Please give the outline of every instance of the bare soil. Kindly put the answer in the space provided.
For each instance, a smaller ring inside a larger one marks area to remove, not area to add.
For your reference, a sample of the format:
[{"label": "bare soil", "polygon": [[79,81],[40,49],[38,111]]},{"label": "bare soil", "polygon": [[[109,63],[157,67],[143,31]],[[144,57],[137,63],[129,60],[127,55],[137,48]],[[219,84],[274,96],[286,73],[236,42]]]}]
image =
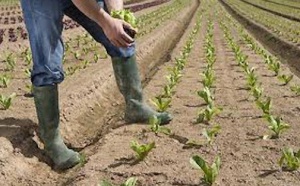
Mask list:
[{"label": "bare soil", "polygon": [[[172,131],[174,135],[169,136],[161,134],[156,135],[150,131],[148,126],[139,124],[124,125],[123,118],[123,101],[116,87],[109,59],[103,60],[87,69],[82,73],[77,73],[66,81],[60,86],[61,118],[61,127],[62,133],[66,140],[71,146],[87,156],[87,163],[64,172],[57,172],[51,169],[51,163],[37,144],[34,131],[37,127],[34,108],[32,100],[19,95],[17,101],[12,110],[0,111],[0,185],[96,185],[103,179],[109,180],[118,185],[131,176],[137,177],[141,186],[189,186],[204,185],[201,179],[204,175],[190,166],[189,159],[192,155],[200,155],[211,163],[216,155],[220,155],[222,163],[220,173],[215,185],[224,186],[300,186],[300,176],[299,171],[291,172],[282,171],[277,164],[280,157],[282,148],[288,146],[298,150],[300,145],[299,120],[300,103],[297,97],[289,90],[289,86],[283,86],[266,67],[262,58],[249,49],[237,34],[236,28],[230,28],[244,53],[249,56],[248,62],[251,67],[256,67],[256,72],[264,90],[264,95],[272,97],[274,114],[282,116],[284,121],[290,124],[291,128],[278,139],[263,140],[262,136],[269,133],[266,121],[262,118],[262,114],[255,104],[248,91],[244,89],[246,82],[244,73],[236,64],[233,53],[227,44],[218,21],[205,13],[202,19],[201,28],[195,39],[194,47],[183,71],[183,76],[178,84],[169,109],[174,118],[168,126]],[[149,36],[138,40],[138,50],[137,54],[142,77],[145,83],[144,93],[147,101],[160,93],[167,81],[165,76],[169,74],[168,69],[174,65],[196,21],[194,11],[198,4],[196,0],[181,12],[181,16],[170,20]],[[203,100],[198,97],[196,92],[203,88],[200,74],[206,66],[204,49],[204,45],[208,19],[212,19],[214,23],[214,44],[216,48],[217,61],[214,66],[217,80],[214,89],[215,104],[224,108],[221,114],[213,119],[213,123],[220,124],[222,129],[212,146],[204,144],[193,148],[187,148],[186,140],[191,139],[205,141],[205,137],[201,135],[202,129],[212,127],[204,124],[194,125],[198,110],[205,108]],[[137,140],[142,143],[155,141],[156,147],[142,162],[136,163],[130,145],[131,140]],[[286,74],[292,73],[288,65],[282,64],[282,72]],[[300,80],[296,75],[291,84],[300,84]],[[211,12],[216,8],[212,7]]]},{"label": "bare soil", "polygon": [[233,9],[223,0],[219,0],[222,4],[232,16],[236,19],[255,36],[255,38],[261,42],[268,50],[281,59],[281,61],[288,64],[293,73],[300,77],[300,67],[299,62],[300,54],[300,50],[299,46],[292,43],[278,36],[268,29],[262,25],[247,18],[238,12]]},{"label": "bare soil", "polygon": [[[96,142],[113,127],[122,124],[123,111],[123,101],[119,92],[117,89],[109,59],[101,60],[101,63],[93,64],[82,73],[76,73],[71,78],[67,78],[60,86],[61,128],[62,134],[65,138],[68,144],[79,151]],[[1,125],[1,170],[0,183],[4,183],[7,185],[46,185],[61,184],[64,177],[68,177],[68,172],[61,173],[52,170],[50,160],[45,156],[37,139],[35,133],[37,126],[37,121],[32,98],[24,97],[24,93],[22,89],[15,87],[22,87],[23,81],[13,81],[14,85],[9,89],[2,89],[7,93],[18,90],[18,95],[12,108],[8,110],[1,110],[0,127]],[[137,53],[142,79],[145,79],[156,71],[157,66],[167,59],[169,54],[183,34],[193,15],[198,5],[198,1],[192,0],[190,4],[180,12],[182,18],[169,20],[150,35],[137,40],[138,49]],[[122,122],[115,123],[118,119]],[[42,172],[37,175],[36,172]]]}]

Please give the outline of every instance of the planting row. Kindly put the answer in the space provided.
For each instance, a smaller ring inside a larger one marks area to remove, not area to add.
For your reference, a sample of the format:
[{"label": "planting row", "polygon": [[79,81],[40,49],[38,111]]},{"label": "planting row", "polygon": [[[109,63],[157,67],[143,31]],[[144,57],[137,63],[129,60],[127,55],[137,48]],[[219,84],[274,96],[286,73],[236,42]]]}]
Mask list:
[{"label": "planting row", "polygon": [[[144,24],[139,26],[145,30],[140,32],[139,33],[140,35],[144,35],[148,33],[150,33],[145,31],[146,29],[148,30],[152,30],[158,26],[163,21],[171,17],[170,13],[176,13],[177,10],[178,12],[178,8],[182,8],[187,3],[181,3],[182,1],[175,0],[171,5],[170,5],[165,9],[161,9],[155,13],[152,14],[151,21],[147,22],[143,20],[146,19],[150,18],[150,16],[146,17],[142,17],[139,21],[139,22]],[[18,26],[17,28],[13,27],[12,27],[5,29],[0,29],[0,45],[5,41],[12,42],[16,42],[20,40],[21,39],[23,40],[28,38],[26,30],[24,26]],[[133,11],[136,11],[160,4],[167,2],[166,0],[164,1],[157,1],[140,5],[134,6],[129,8]],[[9,17],[11,18],[5,17],[0,17],[0,25],[2,19],[4,24],[13,24],[23,22],[23,17],[18,15],[17,22],[15,17]],[[63,20],[64,30],[66,30],[76,28],[80,26],[78,23],[70,19],[65,19]],[[151,26],[153,26],[149,29],[145,28],[145,25]],[[168,12],[163,12],[166,10]],[[157,13],[159,12],[160,14]]]},{"label": "planting row", "polygon": [[[260,46],[257,41],[253,38],[244,30],[242,26],[235,21],[224,10],[220,10],[222,15],[217,17],[222,17],[219,21],[219,23],[224,32],[225,37],[229,46],[235,54],[235,58],[238,64],[244,72],[246,76],[247,83],[245,89],[247,89],[252,97],[255,104],[262,112],[262,116],[266,121],[268,127],[272,133],[263,135],[262,139],[275,139],[280,137],[282,133],[289,129],[291,125],[283,121],[283,117],[279,115],[280,116],[274,116],[272,109],[272,98],[269,96],[264,94],[263,88],[261,87],[263,82],[259,82],[259,76],[257,76],[255,67],[250,67],[250,64],[248,62],[248,56],[244,54],[243,50],[239,43],[241,41],[251,49],[252,49],[254,53],[261,56],[266,65],[268,70],[272,71],[274,75],[273,77],[277,78],[280,82],[282,87],[286,86],[291,82],[293,78],[293,74],[281,74],[281,64],[276,57],[273,56]],[[283,170],[287,170],[292,171],[297,170],[300,166],[300,151],[294,152],[287,144],[286,147],[282,147],[282,155],[278,161],[280,166]],[[297,90],[300,85],[292,85],[291,90],[297,95],[299,94]],[[234,27],[237,30],[232,31]]]},{"label": "planting row", "polygon": [[225,0],[230,6],[241,14],[245,16],[249,19],[261,24],[280,37],[282,37],[287,40],[296,44],[300,44],[300,24],[299,22],[290,20],[273,14],[265,11],[241,1],[235,0]]},{"label": "planting row", "polygon": [[299,22],[300,20],[300,9],[296,9],[291,7],[289,7],[282,5],[275,4],[267,1],[255,0],[250,0],[252,1],[247,0],[243,0],[244,2],[257,7],[258,8],[265,9],[265,11],[273,12],[275,14],[280,15],[288,19],[294,20]]},{"label": "planting row", "polygon": [[[68,39],[65,43],[65,54],[63,60],[66,78],[70,76],[77,72],[86,68],[90,65],[96,63],[101,59],[107,58],[107,55],[103,47],[92,38],[89,34],[85,33]],[[32,56],[29,47],[23,48],[21,53],[17,54],[8,51],[3,53],[2,62],[3,62],[0,66],[0,71],[3,71],[0,78],[0,88],[9,88],[9,85],[15,80],[21,81],[19,80],[25,81],[24,86],[25,95],[31,95],[32,86],[29,82],[31,65],[32,65]],[[139,17],[137,26],[139,30],[138,38],[146,34],[150,33],[157,28],[162,24],[169,18],[182,10],[187,4],[187,2],[182,0],[177,0],[167,6],[162,7],[154,11]],[[9,106],[8,106],[3,107],[8,110]],[[19,72],[17,76],[15,73],[16,71]],[[23,65],[17,65],[21,63]],[[145,24],[148,26],[143,26]],[[8,96],[5,97],[8,99]]]}]

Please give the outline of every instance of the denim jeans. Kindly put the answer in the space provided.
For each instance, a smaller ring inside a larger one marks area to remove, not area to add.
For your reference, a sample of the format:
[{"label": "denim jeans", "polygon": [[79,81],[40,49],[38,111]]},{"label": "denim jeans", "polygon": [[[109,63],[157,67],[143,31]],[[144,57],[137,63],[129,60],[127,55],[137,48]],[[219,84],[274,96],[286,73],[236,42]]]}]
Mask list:
[{"label": "denim jeans", "polygon": [[[104,46],[108,54],[112,57],[131,57],[135,52],[135,45],[127,48],[120,48],[116,47],[108,40],[100,26],[86,16],[79,10],[76,7],[71,0],[21,0],[21,4],[25,22],[29,35],[30,44],[33,58],[33,68],[31,74],[31,80],[34,86],[43,86],[56,84],[62,82],[64,79],[64,74],[62,66],[62,61],[64,50],[62,38],[61,36],[63,28],[62,20],[64,15],[65,14],[77,22],[90,33],[93,38]],[[105,5],[104,0],[97,0],[98,4],[107,10]]]}]

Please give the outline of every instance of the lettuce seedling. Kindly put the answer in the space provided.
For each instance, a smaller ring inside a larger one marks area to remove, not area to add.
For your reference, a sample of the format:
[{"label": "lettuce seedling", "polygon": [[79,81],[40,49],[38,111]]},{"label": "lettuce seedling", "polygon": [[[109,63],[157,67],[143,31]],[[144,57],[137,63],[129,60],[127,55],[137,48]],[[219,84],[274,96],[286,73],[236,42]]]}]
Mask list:
[{"label": "lettuce seedling", "polygon": [[261,98],[263,91],[264,90],[260,87],[256,85],[255,86],[251,88],[251,92],[252,96],[256,99],[254,100],[259,100]]},{"label": "lettuce seedling", "polygon": [[26,89],[28,94],[31,95],[33,95],[33,86],[30,82],[30,84],[25,84]]},{"label": "lettuce seedling", "polygon": [[93,59],[94,63],[97,63],[100,57],[100,55],[96,53],[94,53]]},{"label": "lettuce seedling", "polygon": [[69,76],[74,74],[81,68],[78,66],[75,67],[71,66],[69,67],[68,67],[66,72],[65,72],[67,76]]},{"label": "lettuce seedling", "polygon": [[167,110],[167,108],[171,107],[170,106],[171,100],[170,98],[164,98],[161,96],[156,96],[154,100],[151,100],[151,101],[156,107],[158,112],[163,112]]},{"label": "lettuce seedling", "polygon": [[161,120],[159,119],[154,115],[149,118],[149,123],[151,131],[155,133],[157,135],[159,133],[163,133],[167,135],[170,135],[171,134],[171,130],[169,128],[162,126],[160,126],[161,122]]},{"label": "lettuce seedling", "polygon": [[79,51],[74,51],[76,52],[73,52],[74,57],[76,60],[80,60],[80,57],[81,55]]},{"label": "lettuce seedling", "polygon": [[161,97],[166,98],[171,98],[174,93],[174,91],[170,85],[165,85],[163,89],[164,91],[162,95],[161,96]]},{"label": "lettuce seedling", "polygon": [[288,76],[288,75],[283,74],[283,75],[278,76],[278,78],[282,83],[283,81],[283,85],[287,85],[293,78],[293,75]]},{"label": "lettuce seedling", "polygon": [[250,70],[250,68],[245,69],[246,74],[249,76],[251,75],[251,76],[255,75],[255,69],[253,66]]},{"label": "lettuce seedling", "polygon": [[172,74],[167,76],[166,77],[168,81],[168,85],[172,90],[173,86],[174,88],[177,83],[179,79],[175,78],[175,76],[173,76]]},{"label": "lettuce seedling", "polygon": [[181,72],[181,70],[176,66],[172,67],[174,68],[170,68],[168,69],[173,77],[174,77],[175,81],[178,82],[178,80],[182,77]]},{"label": "lettuce seedling", "polygon": [[175,63],[176,67],[180,70],[183,70],[184,66],[185,66],[186,60],[183,58],[175,58]]},{"label": "lettuce seedling", "polygon": [[8,77],[5,73],[5,75],[0,76],[0,86],[4,88],[7,88],[10,81],[9,75]]},{"label": "lettuce seedling", "polygon": [[264,117],[266,118],[269,123],[268,124],[269,126],[267,127],[273,131],[276,134],[271,137],[275,138],[279,138],[279,137],[282,133],[283,132],[291,127],[289,126],[291,125],[282,122],[282,119],[279,117],[274,118],[272,115],[265,115]]},{"label": "lettuce seedling", "polygon": [[276,77],[279,73],[280,67],[280,63],[279,62],[275,62],[273,63],[269,63],[268,65],[268,69],[274,71]]},{"label": "lettuce seedling", "polygon": [[211,88],[214,83],[216,79],[213,71],[211,68],[206,68],[206,69],[203,74],[204,78],[202,81],[203,86],[206,87]]},{"label": "lettuce seedling", "polygon": [[246,60],[248,59],[248,56],[246,55],[241,54],[236,57],[239,65],[242,67],[244,68],[242,69],[245,69],[249,66]]},{"label": "lettuce seedling", "polygon": [[191,165],[195,168],[203,171],[204,173],[204,180],[208,185],[212,185],[215,181],[217,176],[218,176],[221,164],[221,161],[219,156],[217,156],[215,160],[211,166],[209,166],[207,162],[199,156],[198,155],[194,155],[190,160]]},{"label": "lettuce seedling", "polygon": [[32,62],[32,56],[31,52],[27,52],[29,53],[26,53],[25,58],[26,65],[29,66]]},{"label": "lettuce seedling", "polygon": [[16,60],[14,56],[13,57],[13,53],[9,53],[6,57],[4,61],[5,63],[6,61],[6,67],[7,65],[6,69],[9,70],[13,71],[16,65]]},{"label": "lettuce seedling", "polygon": [[31,70],[30,69],[26,69],[24,70],[26,77],[30,78],[31,76]]},{"label": "lettuce seedling", "polygon": [[198,96],[202,98],[205,102],[206,104],[212,106],[213,102],[213,97],[211,93],[209,88],[207,87],[203,87],[205,88],[201,91],[197,91]]},{"label": "lettuce seedling", "polygon": [[271,102],[271,98],[269,97],[264,101],[258,100],[257,99],[256,104],[263,112],[263,113],[267,115],[270,114]]},{"label": "lettuce seedling", "polygon": [[7,97],[3,95],[0,95],[0,103],[4,109],[5,110],[9,109],[12,103],[12,100],[16,97],[16,93],[12,93],[11,95]]},{"label": "lettuce seedling", "polygon": [[298,97],[300,94],[300,86],[296,85],[292,86],[290,88],[292,92],[294,92]]},{"label": "lettuce seedling", "polygon": [[221,130],[221,126],[220,125],[216,125],[214,126],[210,129],[202,129],[204,130],[202,132],[203,136],[205,136],[209,145],[211,145],[213,142],[215,138],[220,131]]},{"label": "lettuce seedling", "polygon": [[264,54],[265,59],[265,63],[269,65],[269,64],[273,64],[274,62],[272,56],[266,54],[265,56]]},{"label": "lettuce seedling", "polygon": [[279,161],[279,163],[280,167],[284,168],[288,170],[293,171],[299,169],[300,165],[300,150],[297,150],[299,151],[295,153],[292,148],[284,148],[282,152],[282,155]]},{"label": "lettuce seedling", "polygon": [[140,145],[137,141],[131,141],[131,149],[136,152],[136,156],[139,161],[142,161],[149,153],[154,147],[155,149],[155,142],[150,143],[148,144],[144,144]]},{"label": "lettuce seedling", "polygon": [[196,121],[197,123],[201,123],[205,121],[209,122],[212,118],[214,116],[220,113],[223,109],[221,108],[216,107],[208,105],[206,108],[206,109],[203,110],[198,113],[198,117]]},{"label": "lettuce seedling", "polygon": [[90,63],[90,61],[88,60],[83,60],[82,63],[82,67],[80,68],[86,69],[84,68],[88,68],[87,67]]},{"label": "lettuce seedling", "polygon": [[[132,177],[127,180],[126,181],[126,182],[121,184],[120,186],[136,186],[137,182],[137,178],[133,177]],[[114,185],[109,182],[104,180],[105,181],[101,181],[100,185],[99,183],[98,186],[112,186]]]},{"label": "lettuce seedling", "polygon": [[251,88],[255,86],[257,82],[257,76],[254,74],[250,73],[247,77],[247,88],[251,90]]}]

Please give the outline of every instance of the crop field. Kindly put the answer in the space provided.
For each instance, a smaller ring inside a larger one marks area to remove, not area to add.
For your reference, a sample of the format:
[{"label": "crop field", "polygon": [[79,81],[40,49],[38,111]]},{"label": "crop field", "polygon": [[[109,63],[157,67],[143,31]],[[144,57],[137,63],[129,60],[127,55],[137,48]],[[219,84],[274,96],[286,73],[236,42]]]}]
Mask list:
[{"label": "crop field", "polygon": [[80,25],[66,16],[63,20],[64,28],[63,35],[65,54],[63,60],[65,79],[59,86],[60,112],[60,129],[67,146],[79,152],[85,158],[80,164],[66,171],[55,170],[51,161],[44,153],[42,144],[37,136],[38,123],[34,104],[30,79],[32,64],[32,57],[19,0],[0,0],[0,185],[7,186],[73,185],[78,186],[195,186],[199,185],[232,186],[300,186],[300,21],[300,1],[294,0],[124,0],[125,7],[133,12],[138,19],[136,40],[138,65],[143,82],[145,101],[159,112],[169,111],[174,119],[167,125],[162,126],[155,116],[149,120],[148,124],[125,124],[124,119],[125,102],[117,87],[110,59],[103,46],[95,41]]}]

